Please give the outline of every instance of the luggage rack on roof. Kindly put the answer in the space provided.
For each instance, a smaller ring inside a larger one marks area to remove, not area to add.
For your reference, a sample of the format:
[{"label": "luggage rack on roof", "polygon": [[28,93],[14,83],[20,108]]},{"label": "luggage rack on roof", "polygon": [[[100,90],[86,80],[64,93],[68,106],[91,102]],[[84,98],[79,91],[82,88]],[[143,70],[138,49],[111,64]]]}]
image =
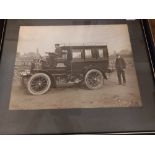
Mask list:
[{"label": "luggage rack on roof", "polygon": [[96,43],[89,42],[87,43],[62,43],[58,44],[61,46],[59,47],[68,46],[107,46],[107,44],[105,43],[98,43],[100,42]]}]

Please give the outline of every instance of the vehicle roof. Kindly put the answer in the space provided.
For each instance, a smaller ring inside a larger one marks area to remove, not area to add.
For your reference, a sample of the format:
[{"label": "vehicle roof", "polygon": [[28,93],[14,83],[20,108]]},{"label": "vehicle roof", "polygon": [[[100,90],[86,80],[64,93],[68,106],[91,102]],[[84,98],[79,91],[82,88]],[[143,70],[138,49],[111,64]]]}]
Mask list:
[{"label": "vehicle roof", "polygon": [[104,48],[108,46],[106,45],[78,45],[80,46],[76,45],[74,46],[59,46],[62,48],[96,48],[94,47],[99,48]]}]

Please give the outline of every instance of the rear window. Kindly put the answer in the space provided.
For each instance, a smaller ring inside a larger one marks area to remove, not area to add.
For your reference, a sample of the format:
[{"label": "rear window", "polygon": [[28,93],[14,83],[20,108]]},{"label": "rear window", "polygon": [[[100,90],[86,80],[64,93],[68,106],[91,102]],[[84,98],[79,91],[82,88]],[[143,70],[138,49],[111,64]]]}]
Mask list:
[{"label": "rear window", "polygon": [[103,58],[104,56],[103,49],[98,49],[99,57],[99,58]]}]

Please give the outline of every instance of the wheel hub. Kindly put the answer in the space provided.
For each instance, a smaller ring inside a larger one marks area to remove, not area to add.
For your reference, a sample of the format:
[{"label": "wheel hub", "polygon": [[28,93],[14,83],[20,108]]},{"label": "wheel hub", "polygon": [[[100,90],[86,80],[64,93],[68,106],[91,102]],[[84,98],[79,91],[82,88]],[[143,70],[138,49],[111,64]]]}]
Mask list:
[{"label": "wheel hub", "polygon": [[42,84],[42,82],[38,82],[38,85],[41,86]]}]

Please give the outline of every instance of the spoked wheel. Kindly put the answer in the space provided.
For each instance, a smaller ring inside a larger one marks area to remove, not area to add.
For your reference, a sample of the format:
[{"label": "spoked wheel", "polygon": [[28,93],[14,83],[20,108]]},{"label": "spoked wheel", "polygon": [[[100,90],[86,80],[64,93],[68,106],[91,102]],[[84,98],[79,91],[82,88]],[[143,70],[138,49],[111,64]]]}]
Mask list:
[{"label": "spoked wheel", "polygon": [[96,69],[91,69],[93,70],[90,70],[86,73],[85,78],[85,85],[86,85],[88,89],[98,89],[102,87],[103,85],[103,76],[102,72]]},{"label": "spoked wheel", "polygon": [[37,73],[33,75],[32,75],[28,81],[27,87],[29,92],[34,95],[41,95],[47,92],[49,89],[51,85],[51,81],[49,76],[47,74],[41,73]]}]

